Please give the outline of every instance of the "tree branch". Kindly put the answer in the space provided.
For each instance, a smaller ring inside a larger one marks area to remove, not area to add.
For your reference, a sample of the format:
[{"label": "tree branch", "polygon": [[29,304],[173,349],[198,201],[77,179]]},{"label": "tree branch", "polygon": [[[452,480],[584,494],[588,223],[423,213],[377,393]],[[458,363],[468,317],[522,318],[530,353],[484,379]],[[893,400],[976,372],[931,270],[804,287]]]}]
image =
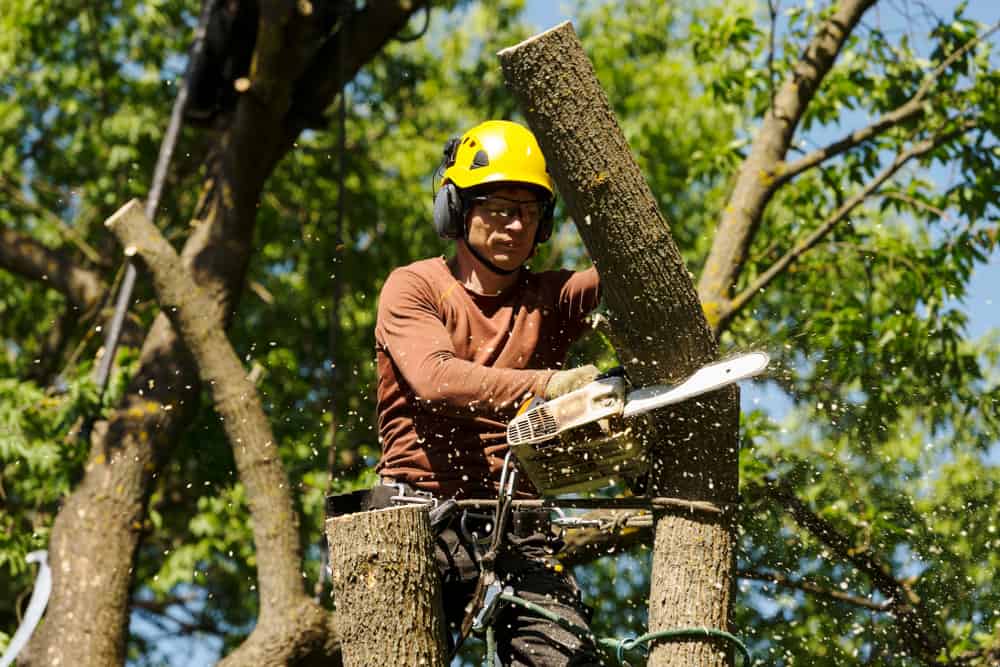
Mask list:
[{"label": "tree branch", "polygon": [[233,451],[241,480],[246,488],[251,512],[256,552],[261,609],[259,622],[249,640],[224,662],[228,664],[247,664],[258,661],[265,651],[271,653],[271,663],[281,654],[283,663],[321,648],[333,656],[336,642],[329,634],[326,612],[305,594],[301,575],[302,557],[298,533],[298,515],[292,502],[289,480],[282,464],[276,441],[254,385],[250,382],[222,327],[223,319],[219,304],[195,283],[179,256],[145,215],[138,200],[129,202],[106,222],[129,256],[137,255],[151,275],[162,310],[167,313],[194,358],[202,382],[208,386]]},{"label": "tree branch", "polygon": [[817,596],[878,612],[884,612],[890,609],[890,603],[877,603],[866,597],[852,594],[828,588],[807,580],[794,580],[782,574],[769,572],[761,572],[750,570],[741,570],[736,574],[740,578],[766,582],[785,588],[802,591]]},{"label": "tree branch", "polygon": [[[108,263],[78,232],[50,210],[27,198],[19,186],[9,178],[0,174],[0,188],[22,209],[43,218],[60,229],[67,239],[76,246],[85,257],[96,266],[108,267]],[[39,183],[33,183],[33,189],[39,190]],[[63,193],[55,192],[55,196],[63,196]]]},{"label": "tree branch", "polygon": [[[289,143],[317,117],[318,113],[330,106],[340,92],[345,82],[352,80],[359,69],[384,47],[386,43],[406,25],[410,17],[426,4],[428,0],[374,0],[366,3],[364,9],[347,17],[340,29],[326,40],[309,62],[294,91],[287,136]],[[351,45],[344,49],[345,39]]]},{"label": "tree branch", "polygon": [[[195,633],[204,633],[222,636],[226,633],[202,614],[196,614],[186,607],[184,602],[180,598],[161,602],[152,600],[133,600],[132,608],[146,615],[147,620],[154,623],[165,633],[189,635]],[[168,613],[169,608],[179,605],[194,621],[182,619]],[[168,623],[175,628],[167,627]]]},{"label": "tree branch", "polygon": [[878,188],[894,175],[909,161],[927,154],[944,143],[958,137],[976,126],[976,120],[967,120],[955,130],[922,141],[899,153],[891,164],[839,207],[815,230],[803,239],[765,271],[751,284],[731,300],[719,306],[719,323],[723,326],[792,264],[824,238],[860,204],[878,192]]},{"label": "tree branch", "polygon": [[789,512],[798,524],[807,530],[842,559],[850,563],[869,578],[874,586],[886,596],[888,607],[884,610],[895,615],[899,623],[902,649],[929,663],[934,663],[946,644],[933,619],[933,615],[923,606],[919,597],[910,587],[894,578],[888,565],[878,560],[870,550],[857,551],[849,540],[838,532],[832,524],[817,515],[795,495],[794,491],[785,480],[767,483],[763,490],[766,495]]},{"label": "tree branch", "polygon": [[943,60],[937,67],[926,75],[918,89],[910,99],[892,111],[885,114],[869,126],[855,131],[824,147],[811,152],[794,162],[777,167],[773,188],[777,189],[803,172],[864,142],[909,119],[922,115],[926,109],[925,103],[933,84],[946,69],[971,49],[994,33],[1000,26],[999,22],[983,33],[970,40]]},{"label": "tree branch", "polygon": [[98,274],[77,264],[67,252],[49,248],[27,235],[8,229],[0,228],[0,267],[10,272],[27,278],[45,283],[63,294],[72,304],[81,310],[86,311],[98,303],[103,292],[103,282]]},{"label": "tree branch", "polygon": [[833,14],[821,24],[796,67],[782,85],[755,138],[750,153],[741,168],[717,229],[711,249],[698,284],[698,293],[714,333],[718,336],[721,330],[720,319],[721,311],[746,260],[752,240],[759,226],[765,209],[775,190],[774,173],[787,152],[797,126],[820,84],[832,67],[842,47],[864,14],[877,0],[846,0],[838,4]]},{"label": "tree branch", "polygon": [[947,211],[915,198],[900,192],[885,192],[881,195],[888,199],[894,199],[929,212],[935,215],[942,220],[948,221],[950,217]]}]

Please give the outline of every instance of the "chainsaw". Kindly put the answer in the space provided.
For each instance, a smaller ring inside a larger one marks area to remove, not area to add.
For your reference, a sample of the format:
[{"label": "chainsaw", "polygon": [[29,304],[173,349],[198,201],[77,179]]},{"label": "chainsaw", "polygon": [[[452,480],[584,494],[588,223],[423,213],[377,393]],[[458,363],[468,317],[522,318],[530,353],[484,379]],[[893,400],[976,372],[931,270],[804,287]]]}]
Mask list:
[{"label": "chainsaw", "polygon": [[757,375],[764,371],[770,360],[765,352],[752,352],[704,366],[679,383],[672,385],[655,385],[632,389],[621,372],[610,372],[581,388],[548,401],[535,398],[524,403],[507,427],[507,441],[520,466],[541,494],[550,496],[590,490],[642,475],[649,466],[643,420],[635,418]]}]

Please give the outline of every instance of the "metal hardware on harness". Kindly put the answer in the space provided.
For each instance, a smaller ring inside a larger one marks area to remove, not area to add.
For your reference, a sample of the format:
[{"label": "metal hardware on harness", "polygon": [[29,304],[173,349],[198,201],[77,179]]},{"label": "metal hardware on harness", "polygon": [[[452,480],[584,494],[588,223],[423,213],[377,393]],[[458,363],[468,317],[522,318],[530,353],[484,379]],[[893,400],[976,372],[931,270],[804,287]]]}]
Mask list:
[{"label": "metal hardware on harness", "polygon": [[439,500],[430,492],[419,490],[411,490],[409,495],[407,495],[408,485],[400,482],[386,485],[391,486],[397,489],[398,494],[391,497],[390,500],[398,503],[427,505],[434,509],[437,505]]},{"label": "metal hardware on harness", "polygon": [[[462,514],[460,522],[460,530],[464,539],[471,544],[482,545],[491,540],[492,531],[494,527],[492,522],[494,518],[494,513],[486,514],[465,510]],[[489,521],[486,525],[487,529],[484,535],[480,537],[477,532],[470,529],[468,525],[469,518]]]},{"label": "metal hardware on harness", "polygon": [[[502,468],[491,536],[488,544],[481,545],[476,541],[471,542],[480,566],[480,575],[467,612],[460,627],[457,640],[451,656],[453,658],[472,629],[474,622],[483,608],[486,594],[496,583],[494,563],[501,549],[511,514],[512,499],[517,479],[517,470],[512,461],[513,449],[508,449]],[[480,546],[486,546],[485,552],[480,552]]]},{"label": "metal hardware on harness", "polygon": [[[505,456],[501,473],[499,484],[499,488],[498,503],[513,496],[517,475],[517,471],[516,467],[510,464],[513,453],[513,449],[509,448]],[[505,481],[507,487],[505,490]]]},{"label": "metal hardware on harness", "polygon": [[472,631],[478,634],[483,632],[486,628],[494,624],[498,615],[503,600],[500,594],[507,594],[511,595],[515,592],[511,586],[503,587],[499,581],[493,581],[487,588],[485,593],[482,607],[474,619],[472,625]]},{"label": "metal hardware on harness", "polygon": [[556,507],[551,509],[557,514],[557,517],[551,519],[551,524],[563,528],[605,527],[606,520],[600,519],[587,519],[580,517],[567,517],[561,508]]}]

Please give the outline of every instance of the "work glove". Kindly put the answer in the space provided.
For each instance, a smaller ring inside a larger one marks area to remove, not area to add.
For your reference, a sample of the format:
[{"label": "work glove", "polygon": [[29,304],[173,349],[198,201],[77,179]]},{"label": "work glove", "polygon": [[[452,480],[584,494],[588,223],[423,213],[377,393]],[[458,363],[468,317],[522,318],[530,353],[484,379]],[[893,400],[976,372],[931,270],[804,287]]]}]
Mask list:
[{"label": "work glove", "polygon": [[576,368],[559,371],[553,374],[546,386],[544,396],[547,401],[580,388],[595,380],[601,371],[595,366],[590,364]]}]

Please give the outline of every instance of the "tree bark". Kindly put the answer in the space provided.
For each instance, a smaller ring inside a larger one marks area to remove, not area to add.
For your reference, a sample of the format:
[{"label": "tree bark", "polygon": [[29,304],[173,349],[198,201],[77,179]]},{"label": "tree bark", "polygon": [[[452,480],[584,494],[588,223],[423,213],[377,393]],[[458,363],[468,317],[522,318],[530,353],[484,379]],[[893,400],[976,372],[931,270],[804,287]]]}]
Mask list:
[{"label": "tree bark", "polygon": [[[678,380],[717,356],[718,349],[702,310],[690,275],[625,140],[595,73],[569,22],[499,53],[507,86],[514,93],[541,146],[561,194],[602,277],[603,294],[609,308],[614,344],[631,380],[639,385]],[[657,517],[649,614],[651,631],[700,626],[729,630],[735,578],[734,573],[732,512],[709,518],[679,512]],[[647,489],[652,493],[725,504],[736,502],[738,490],[738,392],[735,387],[655,414],[655,441],[649,443],[652,460]],[[731,665],[732,652],[701,638],[660,644],[652,648],[649,665]]]},{"label": "tree bark", "polygon": [[224,331],[218,303],[195,283],[179,257],[144,213],[141,204],[134,199],[105,223],[126,249],[126,255],[137,255],[151,275],[162,311],[167,313],[195,361],[200,379],[208,386],[233,451],[241,480],[246,488],[252,517],[260,596],[260,618],[250,640],[224,662],[230,664],[257,664],[266,654],[269,664],[286,664],[325,647],[332,656],[335,644],[326,627],[326,615],[318,605],[306,596],[301,575],[302,557],[298,534],[298,515],[293,505],[289,481],[282,464],[275,439],[254,384],[249,380]]},{"label": "tree bark", "polygon": [[342,636],[344,664],[348,667],[366,667],[370,665],[412,665],[443,666],[447,664],[440,581],[433,557],[433,537],[425,507],[399,507],[335,517],[326,522],[334,598],[339,614],[339,630]]},{"label": "tree bark", "polygon": [[[143,344],[138,370],[118,407],[108,420],[96,422],[91,439],[91,449],[82,480],[63,504],[53,526],[49,546],[54,585],[46,616],[20,660],[26,666],[104,667],[124,663],[132,566],[141,536],[147,502],[155,472],[195,411],[200,388],[192,359],[164,313],[159,314]],[[243,95],[207,171],[191,232],[181,256],[199,284],[216,303],[212,311],[231,321],[251,253],[257,204],[266,179],[293,143],[303,117],[318,117],[324,108],[296,103],[303,96],[298,91],[321,85],[328,90],[339,90],[341,82],[352,78],[424,2],[381,0],[353,16],[347,67],[338,67],[316,61],[329,55],[323,47],[308,49],[317,40],[333,41],[295,26],[306,17],[289,18],[297,5],[292,2],[268,3],[262,19],[250,90]]]}]

